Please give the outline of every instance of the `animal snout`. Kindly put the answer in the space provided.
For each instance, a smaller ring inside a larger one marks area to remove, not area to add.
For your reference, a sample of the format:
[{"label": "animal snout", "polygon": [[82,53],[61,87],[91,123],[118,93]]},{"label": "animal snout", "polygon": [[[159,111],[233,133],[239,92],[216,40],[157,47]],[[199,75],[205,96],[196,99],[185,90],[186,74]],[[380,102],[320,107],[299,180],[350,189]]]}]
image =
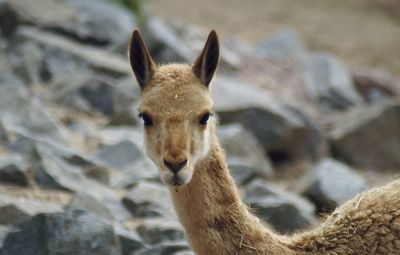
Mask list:
[{"label": "animal snout", "polygon": [[164,165],[171,171],[176,174],[177,173],[188,164],[186,163],[188,162],[186,157],[178,157],[174,158],[170,157],[165,157],[163,160]]}]

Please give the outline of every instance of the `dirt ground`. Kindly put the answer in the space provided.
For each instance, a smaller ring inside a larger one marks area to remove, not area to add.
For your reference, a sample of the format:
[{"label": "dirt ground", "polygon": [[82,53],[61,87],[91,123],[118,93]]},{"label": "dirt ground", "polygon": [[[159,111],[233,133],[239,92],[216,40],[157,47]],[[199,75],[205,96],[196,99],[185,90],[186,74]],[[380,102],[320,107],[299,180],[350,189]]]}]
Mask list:
[{"label": "dirt ground", "polygon": [[355,67],[364,66],[387,70],[400,78],[400,12],[391,12],[392,7],[385,9],[375,3],[389,1],[389,0],[338,0],[332,1],[318,0],[202,0],[149,0],[146,5],[148,11],[168,20],[178,20],[207,27],[216,29],[223,37],[238,36],[252,42],[256,42],[285,27],[292,27],[297,31],[308,49],[328,51],[334,53],[349,66]]}]

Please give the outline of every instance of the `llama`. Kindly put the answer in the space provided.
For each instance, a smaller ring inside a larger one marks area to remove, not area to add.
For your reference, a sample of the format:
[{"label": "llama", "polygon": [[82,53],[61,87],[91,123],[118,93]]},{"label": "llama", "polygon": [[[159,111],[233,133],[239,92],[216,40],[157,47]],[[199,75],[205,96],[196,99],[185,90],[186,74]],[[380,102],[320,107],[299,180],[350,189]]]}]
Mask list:
[{"label": "llama", "polygon": [[209,87],[219,61],[219,43],[216,31],[211,32],[200,55],[192,66],[183,64],[155,65],[138,31],[134,31],[129,46],[129,57],[132,69],[141,89],[141,97],[139,103],[139,116],[143,119],[145,134],[145,150],[150,159],[158,166],[162,180],[169,188],[173,203],[180,221],[184,228],[189,244],[196,254],[203,255],[268,254],[272,255],[317,254],[337,255],[348,254],[400,254],[400,179],[380,188],[375,188],[360,194],[333,212],[319,228],[290,236],[278,235],[251,213],[247,206],[240,200],[237,189],[226,165],[224,153],[216,137],[216,121],[213,115],[213,103],[209,94]]}]

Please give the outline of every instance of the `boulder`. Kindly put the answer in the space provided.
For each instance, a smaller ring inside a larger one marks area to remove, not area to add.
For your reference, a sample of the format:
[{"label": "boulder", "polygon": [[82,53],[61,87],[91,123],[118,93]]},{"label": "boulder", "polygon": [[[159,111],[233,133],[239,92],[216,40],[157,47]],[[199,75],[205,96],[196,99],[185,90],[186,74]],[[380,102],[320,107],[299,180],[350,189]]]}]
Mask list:
[{"label": "boulder", "polygon": [[132,163],[139,159],[142,155],[140,149],[132,142],[128,140],[122,140],[116,144],[108,145],[101,147],[94,157],[99,161],[103,163],[108,166],[118,170],[122,170],[126,169],[130,167]]},{"label": "boulder", "polygon": [[10,85],[0,86],[0,121],[4,126],[5,130],[8,132],[22,133],[48,137],[59,140],[62,139],[64,130],[58,120],[55,119],[47,110],[39,98],[33,97],[22,87]]},{"label": "boulder", "polygon": [[161,184],[146,182],[139,182],[138,185],[129,190],[123,199],[123,203],[130,211],[135,217],[155,217],[172,218],[176,218],[173,207],[172,202],[169,197],[168,189]]},{"label": "boulder", "polygon": [[0,0],[0,38],[3,37],[7,37],[11,36],[16,29],[18,25],[18,20],[16,12],[14,11],[7,0]]},{"label": "boulder", "polygon": [[186,251],[189,249],[188,244],[184,241],[177,241],[173,242],[166,242],[159,244],[147,249],[142,250],[134,254],[141,255],[173,255],[178,253],[176,252]]},{"label": "boulder", "polygon": [[288,29],[284,29],[268,37],[257,44],[256,47],[257,52],[262,53],[266,57],[273,60],[291,60],[300,61],[307,53],[298,36],[294,30]]},{"label": "boulder", "polygon": [[248,84],[244,84],[232,79],[221,76],[213,82],[213,97],[216,111],[220,118],[222,124],[239,122],[254,135],[265,151],[271,155],[273,160],[280,158],[288,159],[300,157],[313,157],[317,154],[322,142],[322,135],[318,128],[310,118],[299,111],[285,104],[266,92],[255,88]]},{"label": "boulder", "polygon": [[396,103],[386,103],[367,107],[362,107],[352,110],[342,117],[335,121],[335,124],[330,134],[331,144],[334,156],[353,166],[380,170],[388,169],[400,171],[400,104]]},{"label": "boulder", "polygon": [[62,208],[60,205],[53,203],[39,200],[31,199],[18,198],[10,196],[4,195],[0,195],[0,224],[18,224],[23,222],[31,218],[39,213],[52,213],[61,212]]},{"label": "boulder", "polygon": [[259,175],[266,177],[271,176],[273,172],[272,166],[262,147],[258,142],[255,137],[240,124],[232,124],[230,125],[220,126],[217,134],[222,146],[225,150],[227,155],[227,161],[228,165],[238,169],[243,166],[255,169]]},{"label": "boulder", "polygon": [[334,110],[345,110],[352,106],[361,104],[363,100],[357,92],[352,81],[350,73],[345,68],[337,59],[330,55],[325,53],[317,53],[309,55],[303,59],[303,75],[305,91],[310,99],[317,104],[322,112],[326,112]]},{"label": "boulder", "polygon": [[153,245],[165,242],[183,240],[184,238],[184,232],[182,227],[178,221],[166,220],[162,218],[157,218],[155,219],[146,219],[137,227],[137,231],[139,235],[143,238],[143,240],[149,244]]},{"label": "boulder", "polygon": [[97,216],[104,220],[108,222],[112,222],[114,221],[114,217],[111,210],[98,201],[97,199],[89,195],[83,193],[79,193],[75,195],[74,196],[71,201],[67,207],[67,210],[71,211],[78,210],[82,210]]},{"label": "boulder", "polygon": [[122,255],[128,255],[135,254],[140,250],[141,250],[147,247],[143,244],[143,240],[140,237],[136,232],[127,230],[120,226],[114,226],[114,230],[119,240],[121,247]]},{"label": "boulder", "polygon": [[312,170],[304,175],[297,184],[297,190],[303,195],[310,199],[316,206],[319,212],[329,213],[339,205],[343,204],[346,201],[354,197],[359,193],[367,189],[368,187],[366,180],[357,174],[350,168],[344,164],[330,158],[326,158],[319,161]]},{"label": "boulder", "polygon": [[28,168],[27,164],[23,158],[19,156],[0,156],[0,182],[3,183],[13,184],[23,186],[28,186],[28,179],[27,174]]},{"label": "boulder", "polygon": [[284,234],[291,233],[316,225],[317,221],[314,216],[315,207],[308,201],[294,194],[286,192],[281,188],[269,182],[264,181],[260,179],[256,179],[245,187],[246,193],[244,201],[254,208],[257,215],[271,225],[277,231]]},{"label": "boulder", "polygon": [[39,254],[68,254],[85,255],[89,254],[104,255],[120,255],[120,245],[111,225],[105,223],[93,216],[80,211],[81,212],[54,213],[52,214],[39,214],[29,220],[18,225],[18,231],[9,233],[5,239],[3,246],[0,250],[1,254],[9,255],[14,254],[24,255]]}]

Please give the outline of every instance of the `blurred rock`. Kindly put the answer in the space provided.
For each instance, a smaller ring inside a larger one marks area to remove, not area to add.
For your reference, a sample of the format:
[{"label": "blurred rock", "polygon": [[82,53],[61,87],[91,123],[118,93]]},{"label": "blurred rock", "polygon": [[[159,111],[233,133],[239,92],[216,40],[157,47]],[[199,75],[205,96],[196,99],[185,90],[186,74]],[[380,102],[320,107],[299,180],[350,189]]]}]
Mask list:
[{"label": "blurred rock", "polygon": [[173,255],[178,253],[176,252],[185,251],[189,249],[189,248],[186,242],[187,241],[176,241],[174,242],[165,242],[152,247],[147,249],[142,250],[134,254],[141,255]]},{"label": "blurred rock", "polygon": [[381,171],[385,169],[400,170],[400,105],[397,103],[387,103],[366,107],[361,107],[349,112],[343,117],[337,120],[335,125],[330,134],[332,150],[335,156],[343,160],[353,166],[365,168],[375,168]]},{"label": "blurred rock", "polygon": [[127,193],[123,199],[123,203],[130,211],[135,217],[155,217],[172,218],[176,218],[173,207],[172,202],[169,197],[168,189],[160,184],[147,182],[140,182]]},{"label": "blurred rock", "polygon": [[332,159],[326,158],[317,163],[313,169],[302,177],[297,184],[297,188],[300,193],[308,198],[316,205],[319,212],[328,213],[332,212],[336,207],[342,204],[349,199],[354,197],[359,193],[367,189],[368,187],[366,180],[357,174],[350,168],[344,164]]},{"label": "blurred rock", "polygon": [[396,97],[400,98],[400,82],[396,80],[393,76],[386,72],[374,70],[367,70],[357,69],[352,71],[352,75],[353,81],[357,90],[365,100],[369,103],[380,103],[386,100],[391,98]]},{"label": "blurred rock", "polygon": [[112,222],[114,221],[114,217],[111,210],[98,201],[98,200],[91,196],[83,193],[77,193],[72,199],[68,206],[67,205],[67,210],[71,211],[78,210],[82,210],[97,216],[108,222]]},{"label": "blurred rock", "polygon": [[88,214],[81,212],[75,213],[69,212],[67,213],[43,214],[39,214],[31,219],[18,225],[19,232],[9,233],[4,241],[4,245],[0,250],[1,254],[16,254],[20,255],[43,254],[68,254],[85,255],[89,254],[104,255],[120,255],[120,245],[111,225],[109,225]]},{"label": "blurred rock", "polygon": [[35,175],[35,179],[40,186],[46,189],[58,189],[70,191],[76,193],[83,193],[91,196],[110,210],[111,210],[116,220],[123,220],[130,217],[129,213],[122,205],[118,196],[108,187],[92,180],[83,175],[82,171],[78,168],[69,164],[62,159],[54,155],[47,148],[37,145],[35,149],[39,159],[35,165],[34,163],[33,170]]},{"label": "blurred rock", "polygon": [[241,186],[246,184],[253,179],[258,176],[257,170],[251,167],[243,165],[237,164],[230,165],[232,164],[228,165],[229,171],[232,177],[234,178],[236,185]]},{"label": "blurred rock", "polygon": [[7,132],[4,127],[2,123],[1,122],[0,120],[0,144],[4,144],[3,145],[9,141],[8,135]]},{"label": "blurred rock", "polygon": [[94,157],[99,161],[107,165],[108,166],[118,170],[123,170],[129,167],[137,160],[141,157],[141,152],[135,144],[128,140],[123,140],[118,143],[111,145],[106,145],[100,148]]},{"label": "blurred rock", "polygon": [[119,240],[121,248],[121,255],[129,255],[134,254],[140,250],[145,249],[145,244],[144,246],[143,241],[140,237],[136,232],[126,230],[119,226],[117,226],[113,228]]},{"label": "blurred rock", "polygon": [[217,134],[221,144],[225,150],[227,155],[227,162],[229,166],[236,166],[236,169],[241,166],[249,167],[254,169],[262,176],[267,177],[272,175],[273,171],[272,166],[269,160],[265,155],[263,149],[254,136],[241,125],[239,124],[232,124],[230,125],[220,126]]},{"label": "blurred rock", "polygon": [[18,25],[18,22],[17,15],[10,5],[10,3],[6,0],[0,0],[0,38],[3,37],[9,37],[16,29]]},{"label": "blurred rock", "polygon": [[[106,77],[94,77],[88,73],[84,73],[63,80],[54,84],[53,85],[50,91],[52,100],[58,103],[88,114],[99,112],[109,117],[114,124],[125,124],[127,125],[136,124],[136,113],[133,108],[132,105],[137,94],[132,93],[133,88],[121,88],[116,85],[117,81]],[[131,82],[131,86],[133,87],[133,82]]]},{"label": "blurred rock", "polygon": [[242,84],[235,80],[220,76],[213,84],[213,96],[216,110],[220,118],[222,124],[238,122],[253,133],[266,152],[270,154],[274,161],[274,156],[277,158],[289,159],[299,157],[314,157],[317,153],[322,142],[322,136],[316,125],[305,115],[299,111],[293,109],[270,95],[247,84]]},{"label": "blurred rock", "polygon": [[4,225],[6,226],[0,225],[0,250],[2,246],[3,248],[3,244],[5,239],[9,233],[17,231],[17,229],[16,228],[9,225]]},{"label": "blurred rock", "polygon": [[154,60],[158,63],[185,62],[189,63],[193,62],[195,57],[195,53],[191,50],[188,47],[184,42],[178,35],[176,31],[169,25],[163,21],[155,17],[148,17],[146,24],[142,27],[141,32],[145,42]]},{"label": "blurred rock", "polygon": [[256,49],[261,53],[265,55],[267,58],[279,60],[288,59],[299,61],[305,56],[307,52],[302,44],[299,39],[295,31],[290,29],[285,29],[278,32],[268,37],[264,40],[260,42],[256,45]]},{"label": "blurred rock", "polygon": [[319,109],[324,112],[335,110],[343,110],[355,105],[358,105],[362,103],[362,99],[358,94],[355,88],[350,75],[342,64],[335,58],[329,54],[321,53],[315,53],[307,56],[303,61],[303,74],[305,90],[312,101],[319,105]]},{"label": "blurred rock", "polygon": [[250,205],[251,207],[255,209],[256,214],[272,226],[277,231],[285,234],[294,232],[315,225],[317,221],[313,215],[315,208],[310,202],[294,194],[289,193],[271,183],[259,179],[252,182],[246,186],[246,195],[244,201]]},{"label": "blurred rock", "polygon": [[50,114],[39,98],[33,97],[23,88],[11,85],[0,86],[0,121],[8,132],[13,132],[31,134],[61,139],[63,130],[59,121],[54,118]]},{"label": "blurred rock", "polygon": [[32,24],[39,27],[56,32],[87,44],[102,45],[106,45],[112,47],[120,47],[128,41],[131,32],[136,25],[134,16],[127,10],[109,1],[93,0],[69,0],[65,1],[45,0],[8,0],[9,4],[16,15],[20,23],[25,24]]},{"label": "blurred rock", "polygon": [[73,41],[67,38],[31,27],[20,27],[14,37],[13,43],[17,45],[29,42],[37,44],[43,50],[42,54],[43,58],[44,72],[51,78],[59,77],[56,80],[69,77],[69,78],[81,69],[89,68],[103,74],[107,74],[116,77],[118,77],[131,74],[131,68],[129,67],[129,63],[124,57],[94,46],[89,46]]},{"label": "blurred rock", "polygon": [[166,220],[162,218],[158,218],[156,219],[146,219],[138,226],[137,230],[138,234],[142,237],[144,241],[152,245],[162,243],[168,241],[175,241],[184,239],[184,232],[182,227],[178,221]]},{"label": "blurred rock", "polygon": [[49,202],[32,199],[23,199],[5,195],[0,195],[0,224],[18,224],[23,222],[31,218],[39,213],[52,213],[61,212],[62,208],[60,205]]},{"label": "blurred rock", "polygon": [[0,156],[0,182],[3,183],[13,184],[23,186],[28,186],[28,176],[27,178],[28,172],[28,168],[27,164],[23,158],[19,156]]}]

